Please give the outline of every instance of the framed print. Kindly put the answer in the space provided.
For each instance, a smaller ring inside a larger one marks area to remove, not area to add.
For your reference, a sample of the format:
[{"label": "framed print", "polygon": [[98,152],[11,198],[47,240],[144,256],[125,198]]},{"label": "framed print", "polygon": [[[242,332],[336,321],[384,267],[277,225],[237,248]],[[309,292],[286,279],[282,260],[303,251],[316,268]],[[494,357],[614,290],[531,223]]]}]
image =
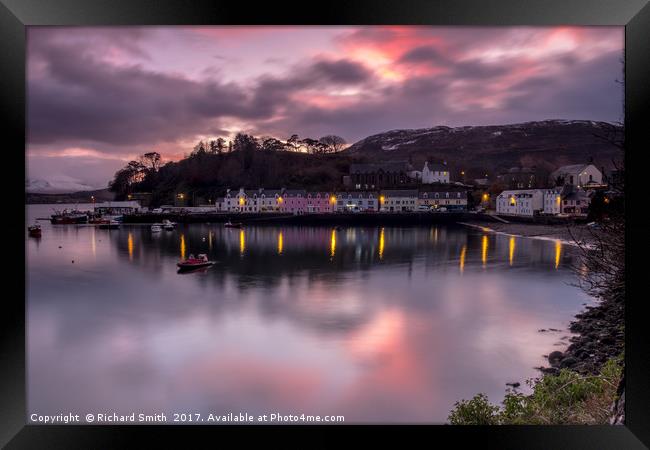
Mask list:
[{"label": "framed print", "polygon": [[9,448],[127,446],[135,437],[167,444],[172,436],[290,432],[317,433],[346,430],[419,433],[510,448],[645,448],[648,444],[648,348],[640,289],[643,252],[631,244],[643,241],[640,192],[648,130],[641,118],[647,110],[650,7],[644,2],[502,2],[497,6],[471,1],[344,2],[307,10],[277,4],[254,7],[219,2],[52,2],[2,0],[2,89],[9,173],[25,186],[24,202],[7,189],[9,242],[21,248],[7,252],[8,286],[17,287],[5,300],[3,354],[3,443]]}]

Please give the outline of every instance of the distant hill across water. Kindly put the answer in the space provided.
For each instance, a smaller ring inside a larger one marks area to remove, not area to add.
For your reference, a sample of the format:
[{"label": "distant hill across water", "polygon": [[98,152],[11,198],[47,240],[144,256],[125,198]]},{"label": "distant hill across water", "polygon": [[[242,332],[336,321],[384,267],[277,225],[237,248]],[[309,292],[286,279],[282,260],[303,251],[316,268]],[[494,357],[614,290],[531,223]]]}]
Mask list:
[{"label": "distant hill across water", "polygon": [[79,191],[71,193],[26,193],[26,204],[54,204],[59,203],[63,204],[70,203],[91,203],[91,197],[94,196],[96,202],[110,201],[114,199],[114,194],[107,189],[99,189],[101,190]]}]

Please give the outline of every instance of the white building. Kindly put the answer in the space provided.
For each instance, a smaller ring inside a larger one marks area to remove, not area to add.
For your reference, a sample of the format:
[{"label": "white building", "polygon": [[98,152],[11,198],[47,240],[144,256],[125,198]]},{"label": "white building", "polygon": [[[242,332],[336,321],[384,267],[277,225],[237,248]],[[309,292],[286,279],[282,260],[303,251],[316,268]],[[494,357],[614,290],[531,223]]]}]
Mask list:
[{"label": "white building", "polygon": [[544,197],[544,205],[543,212],[544,214],[555,215],[562,213],[562,205],[561,201],[562,197],[562,188],[554,188],[552,189],[545,189],[543,197]]},{"label": "white building", "polygon": [[94,209],[95,213],[103,215],[112,215],[131,214],[139,210],[140,210],[141,206],[140,202],[135,200],[128,201],[111,201],[99,203],[95,204]]},{"label": "white building", "polygon": [[507,190],[498,195],[496,202],[496,210],[498,214],[514,215],[521,216],[533,216],[544,210],[544,189],[530,189],[528,190]]},{"label": "white building", "polygon": [[551,173],[551,180],[554,184],[565,185],[570,185],[580,187],[598,186],[602,185],[602,172],[592,164],[577,164],[564,166]]},{"label": "white building", "polygon": [[410,177],[418,180],[423,184],[443,183],[448,184],[450,181],[450,177],[449,170],[446,164],[432,163],[425,161],[422,171],[411,171],[409,175]]},{"label": "white building", "polygon": [[378,196],[376,192],[360,191],[353,192],[340,192],[336,193],[336,212],[350,212],[367,211],[369,210],[374,211],[378,211]]},{"label": "white building", "polygon": [[417,207],[418,191],[416,190],[408,190],[402,189],[400,190],[385,190],[381,191],[379,199],[380,201],[380,211],[394,212],[405,211],[415,211]]},{"label": "white building", "polygon": [[263,189],[253,190],[246,190],[240,187],[239,191],[235,192],[228,189],[218,209],[225,212],[273,212],[279,210],[282,200],[282,190],[267,190]]}]

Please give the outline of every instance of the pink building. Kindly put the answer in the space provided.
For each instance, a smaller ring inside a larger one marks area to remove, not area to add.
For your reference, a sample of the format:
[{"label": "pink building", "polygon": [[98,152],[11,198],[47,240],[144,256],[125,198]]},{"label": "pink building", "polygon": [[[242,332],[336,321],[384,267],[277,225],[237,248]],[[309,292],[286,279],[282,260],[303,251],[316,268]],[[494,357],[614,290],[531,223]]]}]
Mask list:
[{"label": "pink building", "polygon": [[280,211],[286,212],[290,212],[296,214],[304,214],[307,210],[307,195],[306,190],[284,190],[281,197],[278,199],[279,207]]},{"label": "pink building", "polygon": [[334,196],[328,192],[307,192],[306,208],[306,212],[311,213],[328,213],[333,212],[336,205],[336,200]]}]

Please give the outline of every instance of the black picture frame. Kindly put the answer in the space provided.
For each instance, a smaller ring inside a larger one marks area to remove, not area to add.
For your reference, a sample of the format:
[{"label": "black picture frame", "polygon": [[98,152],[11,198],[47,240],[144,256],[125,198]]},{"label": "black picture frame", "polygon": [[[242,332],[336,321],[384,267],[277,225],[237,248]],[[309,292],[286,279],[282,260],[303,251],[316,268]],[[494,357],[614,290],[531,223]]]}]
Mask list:
[{"label": "black picture frame", "polygon": [[328,25],[407,24],[499,26],[512,25],[625,25],[625,121],[627,204],[638,208],[634,211],[627,207],[627,229],[626,369],[626,426],[501,427],[403,426],[392,427],[344,426],[346,430],[361,429],[383,440],[395,431],[425,440],[420,442],[436,445],[441,438],[499,448],[645,448],[650,445],[650,389],[650,350],[643,295],[630,293],[640,291],[644,267],[642,243],[645,229],[641,200],[644,154],[650,151],[650,127],[643,121],[650,102],[650,6],[646,0],[504,0],[499,2],[484,0],[403,0],[397,1],[361,0],[302,4],[252,3],[199,0],[0,0],[0,94],[2,101],[5,173],[11,175],[5,188],[4,205],[9,212],[5,227],[5,239],[14,246],[5,255],[13,263],[6,269],[5,293],[2,308],[2,346],[0,357],[2,378],[0,408],[0,443],[8,448],[113,448],[127,446],[134,438],[143,439],[150,445],[170,446],[172,437],[192,438],[199,434],[213,448],[226,432],[244,441],[261,431],[273,440],[278,430],[309,432],[318,436],[318,444],[324,444],[330,437],[328,432],[342,428],[309,426],[273,427],[201,426],[197,427],[151,426],[26,426],[25,363],[25,246],[20,237],[26,222],[15,219],[24,208],[24,200],[9,187],[24,183],[25,158],[17,150],[25,145],[26,92],[25,77],[26,27],[32,25],[126,25],[224,24],[243,25],[265,24]]}]

